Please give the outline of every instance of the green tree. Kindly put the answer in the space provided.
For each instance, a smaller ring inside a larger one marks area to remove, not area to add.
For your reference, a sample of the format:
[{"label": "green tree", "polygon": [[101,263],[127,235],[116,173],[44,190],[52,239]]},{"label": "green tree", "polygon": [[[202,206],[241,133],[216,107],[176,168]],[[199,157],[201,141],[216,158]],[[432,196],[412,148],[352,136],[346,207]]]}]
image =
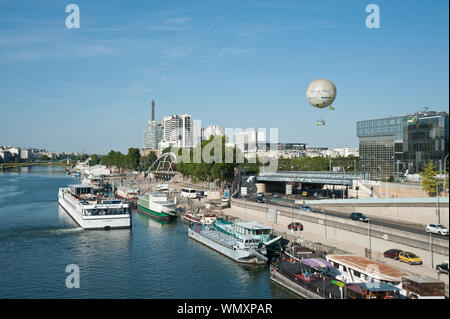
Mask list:
[{"label": "green tree", "polygon": [[40,156],[39,160],[44,161],[49,161],[50,159],[47,155],[43,155],[41,156]]},{"label": "green tree", "polygon": [[436,164],[435,166],[432,161],[430,161],[424,166],[423,170],[420,174],[422,177],[422,186],[423,190],[427,192],[431,197],[437,195],[436,191],[439,186],[440,183],[437,177],[438,172],[436,168]]},{"label": "green tree", "polygon": [[98,164],[99,163],[99,159],[98,155],[94,154],[92,156],[91,154],[92,165],[94,165],[94,166]]}]

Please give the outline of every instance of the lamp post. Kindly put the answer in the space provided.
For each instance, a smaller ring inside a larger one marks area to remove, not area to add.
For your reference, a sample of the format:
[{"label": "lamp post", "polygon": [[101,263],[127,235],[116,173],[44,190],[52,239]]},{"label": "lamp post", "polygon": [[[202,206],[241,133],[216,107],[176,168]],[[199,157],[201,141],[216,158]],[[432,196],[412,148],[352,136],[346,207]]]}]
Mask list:
[{"label": "lamp post", "polygon": [[444,158],[444,182],[443,184],[444,188],[443,186],[444,190],[444,196],[446,196],[446,184],[445,186],[446,178],[446,161],[448,160],[446,160],[449,155],[448,153]]}]

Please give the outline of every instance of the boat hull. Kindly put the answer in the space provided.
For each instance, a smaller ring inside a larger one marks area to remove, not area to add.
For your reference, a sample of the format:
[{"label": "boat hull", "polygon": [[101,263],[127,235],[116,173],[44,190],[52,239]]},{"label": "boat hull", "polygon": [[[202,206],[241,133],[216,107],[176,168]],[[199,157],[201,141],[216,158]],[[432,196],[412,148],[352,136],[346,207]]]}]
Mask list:
[{"label": "boat hull", "polygon": [[216,242],[203,235],[199,232],[188,227],[188,236],[193,239],[209,247],[230,258],[236,261],[241,263],[252,264],[266,264],[266,262],[260,260],[252,255],[249,251],[241,250],[235,250],[231,248],[227,247]]},{"label": "boat hull", "polygon": [[164,222],[170,222],[176,219],[176,216],[165,214],[167,213],[159,213],[155,211],[151,210],[140,205],[137,205],[137,212],[151,217]]},{"label": "boat hull", "polygon": [[65,199],[63,194],[60,193],[58,197],[58,203],[69,215],[78,225],[84,229],[92,230],[99,229],[104,229],[131,228],[131,219],[129,214],[120,215],[98,216],[82,216],[74,206],[70,202]]}]

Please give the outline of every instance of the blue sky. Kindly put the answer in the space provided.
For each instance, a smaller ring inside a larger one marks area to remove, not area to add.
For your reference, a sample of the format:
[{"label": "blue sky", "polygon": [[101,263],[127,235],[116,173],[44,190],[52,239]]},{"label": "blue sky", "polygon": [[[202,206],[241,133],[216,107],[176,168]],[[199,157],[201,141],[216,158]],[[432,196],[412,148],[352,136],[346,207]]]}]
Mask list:
[{"label": "blue sky", "polygon": [[[448,110],[449,88],[449,5],[447,0],[387,1],[332,0],[310,1],[229,0],[163,1],[70,1],[54,0],[26,1],[0,0],[0,145],[34,146],[56,151],[84,151],[90,153],[103,153],[113,149],[126,152],[128,147],[142,147],[142,133],[150,116],[150,99],[155,96],[157,120],[170,114],[190,113],[194,119],[201,119],[203,126],[213,124],[234,128],[277,128],[280,142],[305,142],[312,146],[357,146],[356,120],[415,112],[426,105],[436,110]],[[308,83],[317,78],[331,79],[337,86],[336,111],[318,110],[308,105],[304,94]],[[366,5],[374,3],[380,7],[381,29],[369,29],[365,27]],[[65,6],[76,3],[80,9],[80,29],[67,29]],[[327,122],[326,126],[317,126],[315,121],[323,117]]]}]

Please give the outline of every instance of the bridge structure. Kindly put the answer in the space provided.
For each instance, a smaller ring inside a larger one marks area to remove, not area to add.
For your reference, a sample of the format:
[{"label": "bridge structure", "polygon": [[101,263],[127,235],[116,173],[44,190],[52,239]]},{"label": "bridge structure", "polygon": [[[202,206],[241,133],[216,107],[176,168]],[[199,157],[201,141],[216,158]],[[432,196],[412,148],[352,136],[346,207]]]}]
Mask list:
[{"label": "bridge structure", "polygon": [[52,166],[67,167],[71,167],[75,164],[56,162],[28,162],[26,163],[0,163],[0,170],[4,169],[15,168],[23,167],[36,166]]},{"label": "bridge structure", "polygon": [[333,185],[338,185],[342,186],[353,187],[353,183],[360,179],[359,178],[356,173],[331,172],[313,171],[277,171],[279,172],[264,173],[260,173],[256,178],[256,182],[290,182]]},{"label": "bridge structure", "polygon": [[161,180],[169,180],[178,173],[173,169],[173,163],[176,159],[176,155],[171,152],[167,152],[158,157],[155,161],[149,168],[146,173],[146,177],[147,176]]}]

